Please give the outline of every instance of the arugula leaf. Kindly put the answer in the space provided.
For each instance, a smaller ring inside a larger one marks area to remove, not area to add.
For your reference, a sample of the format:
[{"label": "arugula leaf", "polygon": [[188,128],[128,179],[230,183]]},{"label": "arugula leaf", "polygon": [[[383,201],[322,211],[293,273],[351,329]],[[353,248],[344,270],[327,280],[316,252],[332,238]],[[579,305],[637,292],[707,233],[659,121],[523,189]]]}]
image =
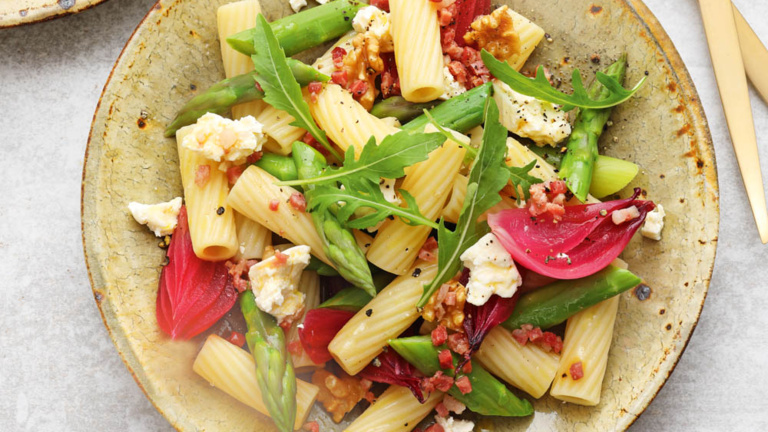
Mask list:
[{"label": "arugula leaf", "polygon": [[567,95],[553,88],[546,77],[542,65],[537,71],[536,77],[532,79],[527,77],[516,71],[505,62],[500,61],[484,49],[481,55],[488,70],[497,78],[511,87],[516,92],[548,102],[561,105],[564,111],[569,111],[575,107],[591,109],[605,109],[621,104],[633,96],[644,83],[647,77],[643,77],[631,90],[627,90],[615,79],[602,72],[597,72],[597,80],[607,88],[610,93],[608,97],[597,100],[590,98],[583,84],[579,69],[574,69],[572,76],[573,94]]},{"label": "arugula leaf", "polygon": [[[360,182],[352,188],[345,186],[343,190],[332,186],[324,185],[318,185],[313,189],[307,192],[308,210],[312,212],[324,210],[343,202],[343,206],[339,205],[336,214],[338,221],[350,228],[363,229],[371,227],[391,216],[398,216],[406,223],[410,225],[424,225],[434,228],[438,227],[437,223],[421,214],[414,198],[406,190],[399,190],[408,207],[401,207],[386,200],[377,184],[372,184],[368,182]],[[376,210],[364,216],[350,220],[358,208],[368,208]]]},{"label": "arugula leaf", "polygon": [[331,146],[324,132],[317,125],[311,115],[308,104],[303,98],[301,88],[289,68],[286,57],[270,26],[262,14],[258,14],[256,25],[253,31],[253,44],[258,47],[257,54],[252,56],[256,74],[255,78],[265,93],[264,101],[276,108],[285,111],[295,118],[291,125],[305,129],[335,157],[341,159],[339,152]]},{"label": "arugula leaf", "polygon": [[355,147],[349,147],[346,152],[343,167],[336,169],[330,169],[318,177],[277,183],[279,185],[295,186],[317,184],[339,181],[355,182],[366,181],[378,184],[381,178],[397,179],[405,175],[404,168],[426,160],[431,152],[439,147],[444,142],[444,138],[438,133],[410,133],[405,130],[383,138],[381,143],[377,145],[373,136],[363,148],[359,158],[355,158]]},{"label": "arugula leaf", "polygon": [[434,280],[424,287],[424,292],[417,307],[423,307],[438,288],[455,276],[461,269],[462,265],[460,259],[461,254],[490,230],[486,223],[478,224],[477,221],[480,215],[495,205],[501,200],[499,193],[506,185],[511,171],[499,169],[505,162],[507,129],[499,122],[499,110],[493,98],[489,98],[486,103],[484,115],[485,129],[482,143],[478,151],[476,159],[469,176],[469,183],[465,199],[455,231],[450,231],[443,220],[438,229],[438,272]]}]

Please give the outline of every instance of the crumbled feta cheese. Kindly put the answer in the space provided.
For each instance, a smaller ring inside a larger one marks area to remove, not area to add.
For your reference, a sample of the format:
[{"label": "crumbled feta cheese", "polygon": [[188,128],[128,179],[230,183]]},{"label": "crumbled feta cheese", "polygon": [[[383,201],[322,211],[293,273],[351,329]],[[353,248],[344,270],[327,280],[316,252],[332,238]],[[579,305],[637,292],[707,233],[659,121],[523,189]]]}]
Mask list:
[{"label": "crumbled feta cheese", "polygon": [[451,396],[446,394],[443,399],[443,403],[446,409],[449,411],[459,415],[463,413],[466,409],[466,405]]},{"label": "crumbled feta cheese", "polygon": [[389,13],[385,12],[374,6],[368,6],[359,10],[353,20],[353,28],[359,33],[371,33],[379,39],[391,38]]},{"label": "crumbled feta cheese", "polygon": [[238,120],[231,120],[212,113],[207,113],[201,117],[193,127],[192,131],[185,136],[182,142],[182,147],[202,154],[205,158],[218,162],[227,161],[236,164],[241,164],[245,162],[247,157],[256,151],[260,151],[266,138],[262,130],[263,125],[250,115]]},{"label": "crumbled feta cheese", "polygon": [[571,133],[571,127],[566,113],[561,110],[560,106],[518,93],[513,90],[506,84],[498,80],[493,80],[494,96],[501,113],[500,119],[503,125],[509,130],[517,135],[532,139],[538,146],[549,145],[554,146],[567,138]]},{"label": "crumbled feta cheese", "polygon": [[317,3],[321,5],[325,4],[330,0],[316,0]]},{"label": "crumbled feta cheese", "polygon": [[641,230],[641,235],[647,238],[652,239],[657,241],[661,240],[661,233],[664,226],[664,222],[665,212],[661,204],[657,204],[655,209],[647,214],[645,222]]},{"label": "crumbled feta cheese", "polygon": [[399,205],[401,204],[401,200],[397,195],[395,188],[396,179],[386,179],[382,178],[379,183],[381,191],[386,201],[387,201],[393,204]]},{"label": "crumbled feta cheese", "polygon": [[442,417],[438,415],[434,417],[437,423],[437,424],[441,426],[444,432],[472,432],[475,426],[473,422],[468,420],[457,420],[450,416],[446,417]]},{"label": "crumbled feta cheese", "polygon": [[306,0],[290,0],[289,3],[294,12],[298,13],[302,8],[307,6],[307,4]]},{"label": "crumbled feta cheese", "polygon": [[182,198],[178,197],[168,202],[149,205],[136,202],[130,202],[128,207],[134,218],[139,224],[146,225],[156,236],[161,237],[172,234],[177,225],[178,217],[182,204]]},{"label": "crumbled feta cheese", "polygon": [[490,233],[483,237],[474,245],[465,251],[460,258],[463,262],[464,266],[470,270],[470,277],[467,287],[467,301],[473,305],[480,306],[486,303],[494,293],[504,298],[510,298],[516,293],[517,289],[522,283],[522,279],[509,252],[504,248],[494,234]]},{"label": "crumbled feta cheese", "polygon": [[467,91],[466,87],[460,83],[456,81],[447,64],[443,69],[444,81],[445,93],[438,98],[442,100],[447,100],[457,96]]},{"label": "crumbled feta cheese", "polygon": [[310,247],[302,245],[290,248],[279,254],[283,256],[288,255],[281,260],[277,254],[256,264],[249,269],[249,277],[252,290],[256,298],[256,304],[261,310],[274,316],[279,322],[298,316],[304,308],[305,294],[297,290],[299,282],[303,270],[310,262]]},{"label": "crumbled feta cheese", "polygon": [[634,205],[625,209],[616,210],[612,212],[611,215],[612,220],[615,225],[619,225],[625,222],[630,221],[639,217],[640,215],[639,209]]}]

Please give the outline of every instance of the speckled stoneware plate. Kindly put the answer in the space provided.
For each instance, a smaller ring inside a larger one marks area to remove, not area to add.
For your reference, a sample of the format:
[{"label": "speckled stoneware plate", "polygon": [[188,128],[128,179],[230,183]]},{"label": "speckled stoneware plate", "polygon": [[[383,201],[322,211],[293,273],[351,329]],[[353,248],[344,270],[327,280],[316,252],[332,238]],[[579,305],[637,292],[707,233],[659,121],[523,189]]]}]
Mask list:
[{"label": "speckled stoneware plate", "polygon": [[[535,415],[521,419],[491,419],[495,431],[567,431],[624,430],[643,412],[672,372],[694,329],[707,292],[717,245],[718,223],[718,194],[714,155],[707,123],[692,81],[672,43],[648,9],[638,0],[515,0],[502,2],[534,20],[550,34],[553,42],[543,42],[530,64],[545,63],[557,77],[569,77],[572,66],[591,73],[598,67],[588,59],[597,53],[605,64],[623,51],[629,52],[629,82],[633,83],[647,71],[650,79],[638,96],[617,110],[603,141],[604,153],[638,162],[643,169],[634,184],[646,190],[650,199],[663,203],[668,215],[663,241],[655,242],[636,236],[622,256],[653,290],[650,298],[642,302],[630,292],[623,294],[600,404],[593,408],[566,405],[547,397],[535,402]],[[121,356],[146,395],[175,428],[185,431],[273,431],[269,421],[210,386],[191,371],[192,360],[200,342],[171,342],[157,327],[155,319],[156,287],[164,254],[153,235],[133,221],[126,207],[129,201],[159,202],[181,195],[175,140],[162,138],[163,128],[185,100],[223,77],[214,17],[218,6],[226,0],[161,0],[148,14],[126,46],[109,79],[94,117],[84,172],[82,220],[85,251],[96,301]],[[285,1],[262,1],[270,20],[291,12]],[[325,414],[316,407],[311,415],[323,423],[323,431],[343,429],[331,427]]]},{"label": "speckled stoneware plate", "polygon": [[61,16],[75,13],[90,8],[107,0],[0,0],[0,28],[10,27],[52,19]]}]

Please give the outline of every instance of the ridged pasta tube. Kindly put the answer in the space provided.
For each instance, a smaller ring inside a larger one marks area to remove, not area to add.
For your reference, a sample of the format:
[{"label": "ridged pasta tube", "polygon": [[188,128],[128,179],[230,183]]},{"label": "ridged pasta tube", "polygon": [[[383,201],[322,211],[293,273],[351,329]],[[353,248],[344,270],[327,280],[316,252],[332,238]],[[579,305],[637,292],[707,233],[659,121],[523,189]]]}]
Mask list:
[{"label": "ridged pasta tube", "polygon": [[352,41],[358,33],[354,29],[344,35],[331,47],[321,56],[316,59],[312,66],[321,73],[329,76],[336,70],[334,65],[332,56],[333,50],[339,47],[345,49],[346,52],[351,52],[355,50]]},{"label": "ridged pasta tube", "polygon": [[[415,199],[422,214],[429,219],[437,219],[440,215],[454,184],[453,179],[460,168],[467,149],[448,139],[442,146],[430,153],[428,159],[413,166],[404,179],[401,189],[408,191]],[[418,256],[419,251],[429,235],[431,228],[426,226],[411,226],[399,219],[386,221],[380,228],[367,254],[368,260],[375,265],[391,273],[402,275],[406,273]]]},{"label": "ridged pasta tube", "polygon": [[[230,206],[245,216],[263,225],[272,231],[298,245],[306,245],[310,247],[313,255],[324,262],[333,266],[323,251],[323,244],[308,213],[294,209],[289,203],[290,197],[298,191],[288,186],[276,186],[277,179],[258,167],[252,166],[246,169],[232,189],[226,201]],[[276,206],[275,210],[269,209]]]},{"label": "ridged pasta tube", "polygon": [[[257,379],[255,360],[249,353],[216,335],[210,335],[197,356],[193,365],[193,371],[214,386],[246,405],[267,416],[270,415],[262,400],[262,395]],[[299,430],[304,423],[319,393],[319,387],[301,380],[297,380],[296,402],[297,410],[294,429]]]},{"label": "ridged pasta tube", "polygon": [[[319,277],[317,273],[313,271],[304,271],[301,276],[298,288],[301,292],[305,294],[305,304],[304,311],[299,319],[292,326],[286,336],[286,346],[291,346],[291,344],[300,344],[300,340],[298,334],[298,325],[302,324],[308,311],[317,307],[320,303],[321,290]],[[307,370],[311,370],[323,366],[323,364],[317,364],[312,361],[307,353],[302,349],[299,354],[292,354],[291,357],[296,373],[302,373]]]},{"label": "ridged pasta tube", "polygon": [[538,45],[545,36],[545,32],[542,28],[535,24],[525,17],[510,9],[507,12],[512,16],[513,25],[515,30],[518,34],[520,41],[520,53],[514,55],[507,59],[508,64],[516,70],[520,70]]},{"label": "ridged pasta tube", "polygon": [[548,352],[532,343],[521,345],[514,339],[509,331],[499,326],[493,329],[487,336],[475,357],[489,372],[510,384],[526,392],[537,399],[544,395],[552,382],[559,366],[560,355],[553,352]]},{"label": "ridged pasta tube", "polygon": [[327,134],[329,138],[345,152],[350,147],[354,147],[357,155],[361,153],[363,147],[373,135],[379,144],[386,136],[395,133],[399,130],[385,121],[370,114],[363,106],[353,99],[352,94],[334,84],[327,84],[314,102],[309,103],[311,112],[318,124]]},{"label": "ridged pasta tube", "polygon": [[445,91],[443,71],[444,65],[436,3],[429,0],[389,0],[390,9],[391,31],[393,39],[397,66],[403,97],[410,102],[427,102],[439,98]]},{"label": "ridged pasta tube", "polygon": [[256,119],[263,125],[263,130],[278,146],[271,144],[267,146],[267,150],[282,155],[290,155],[293,142],[301,139],[307,132],[303,129],[291,125],[296,119],[286,112],[265,104],[261,111],[256,115]]},{"label": "ridged pasta tube", "polygon": [[[466,195],[468,183],[468,177],[457,173],[453,186],[452,191],[447,203],[443,209],[441,216],[448,222],[457,223]],[[493,213],[503,210],[517,208],[516,201],[501,195],[502,200],[496,205],[480,216],[479,221],[483,221],[487,219],[487,215]]]},{"label": "ridged pasta tube", "polygon": [[225,41],[228,37],[247,29],[252,28],[256,20],[257,15],[262,12],[259,0],[243,0],[220,6],[217,11],[217,25],[223,63],[226,78],[230,78],[238,75],[244,74],[253,70],[254,66],[250,57],[236,51]]},{"label": "ridged pasta tube", "polygon": [[423,292],[423,284],[430,281],[437,273],[437,265],[418,261],[410,270],[408,274],[397,278],[388,285],[349,321],[337,334],[329,346],[329,351],[346,372],[352,375],[357,374],[379,354],[387,344],[389,339],[396,337],[410,326],[419,316],[416,305]]},{"label": "ridged pasta tube", "polygon": [[[198,153],[181,146],[184,137],[191,133],[193,126],[188,126],[179,130],[176,135],[178,148],[182,183],[189,221],[190,234],[195,254],[201,259],[209,261],[222,261],[233,257],[239,249],[239,245],[233,211],[226,202],[229,191],[229,186],[226,173],[219,170],[219,163],[207,159]],[[207,170],[209,174],[207,180],[202,186],[197,184],[196,179],[198,170]],[[204,166],[209,168],[200,168]]]},{"label": "ridged pasta tube", "polygon": [[240,245],[236,257],[239,260],[260,259],[263,257],[264,247],[272,245],[272,233],[269,229],[235,211],[235,221],[237,229],[237,237]]},{"label": "ridged pasta tube", "polygon": [[414,396],[409,389],[401,386],[392,385],[366,410],[347,428],[344,432],[408,432],[414,429],[420,421],[427,417],[443,398],[444,394],[438,391],[434,391],[430,394],[425,403],[421,404]]},{"label": "ridged pasta tube", "polygon": [[[550,394],[554,398],[579,405],[594,406],[598,404],[600,400],[602,385],[607,363],[620,296],[616,296],[584,310],[573,316],[567,322],[561,359]],[[580,361],[584,376],[577,380],[573,379],[571,375],[571,366]]]}]

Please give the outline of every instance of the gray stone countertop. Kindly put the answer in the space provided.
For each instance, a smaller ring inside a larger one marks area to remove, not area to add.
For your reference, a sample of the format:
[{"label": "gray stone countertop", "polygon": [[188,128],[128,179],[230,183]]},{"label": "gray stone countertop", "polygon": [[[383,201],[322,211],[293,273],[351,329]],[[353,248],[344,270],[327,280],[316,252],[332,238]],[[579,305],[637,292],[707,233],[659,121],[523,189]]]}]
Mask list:
[{"label": "gray stone countertop", "polygon": [[[148,402],[121,361],[103,325],[90,288],[83,257],[80,229],[80,189],[83,157],[93,112],[112,66],[128,37],[155,0],[112,0],[83,13],[33,25],[0,31],[0,224],[0,431],[171,431],[171,427]],[[709,120],[716,148],[721,198],[721,230],[714,275],[701,319],[686,351],[664,389],[633,427],[632,431],[754,431],[768,428],[768,352],[764,346],[768,319],[768,247],[759,242],[728,135],[709,58],[696,0],[645,0],[674,41],[694,79]],[[763,40],[768,42],[768,2],[761,0],[734,0]],[[753,102],[764,173],[768,176],[768,109],[753,91]]]}]

